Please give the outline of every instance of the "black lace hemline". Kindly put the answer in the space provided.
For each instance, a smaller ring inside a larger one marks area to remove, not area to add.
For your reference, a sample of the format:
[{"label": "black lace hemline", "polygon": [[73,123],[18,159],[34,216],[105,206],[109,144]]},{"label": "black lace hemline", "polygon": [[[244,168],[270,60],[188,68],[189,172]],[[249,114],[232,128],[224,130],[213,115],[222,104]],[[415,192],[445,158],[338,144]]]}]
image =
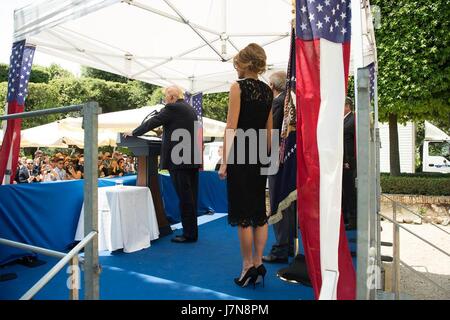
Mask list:
[{"label": "black lace hemline", "polygon": [[229,217],[228,222],[232,227],[239,226],[244,228],[251,227],[255,228],[257,227],[261,227],[268,223],[268,218],[270,217],[263,217],[265,218],[260,218],[254,219],[250,218],[230,219]]}]

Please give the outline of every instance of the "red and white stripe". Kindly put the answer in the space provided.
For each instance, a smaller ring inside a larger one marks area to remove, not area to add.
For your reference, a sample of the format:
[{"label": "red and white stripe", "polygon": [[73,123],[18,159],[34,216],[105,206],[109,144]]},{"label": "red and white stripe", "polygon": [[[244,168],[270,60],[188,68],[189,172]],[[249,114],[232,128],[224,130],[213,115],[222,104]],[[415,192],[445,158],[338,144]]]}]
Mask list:
[{"label": "red and white stripe", "polygon": [[[21,128],[22,119],[7,120],[6,131],[5,129],[2,144],[0,148],[0,178],[1,176],[0,184],[12,184],[14,181],[18,159],[20,150]],[[8,110],[7,114],[19,113],[24,111],[24,105],[18,105],[17,101],[13,101],[8,103]],[[11,173],[10,176],[4,174],[8,171]]]},{"label": "red and white stripe", "polygon": [[[349,65],[350,43],[336,43],[323,39],[307,41],[297,38],[296,43],[297,115],[298,119],[297,142],[298,155],[297,174],[299,221],[309,274],[316,298],[339,299],[354,299],[356,294],[356,276],[345,232],[341,207],[343,151],[343,120]],[[324,287],[330,296],[320,296]]]}]

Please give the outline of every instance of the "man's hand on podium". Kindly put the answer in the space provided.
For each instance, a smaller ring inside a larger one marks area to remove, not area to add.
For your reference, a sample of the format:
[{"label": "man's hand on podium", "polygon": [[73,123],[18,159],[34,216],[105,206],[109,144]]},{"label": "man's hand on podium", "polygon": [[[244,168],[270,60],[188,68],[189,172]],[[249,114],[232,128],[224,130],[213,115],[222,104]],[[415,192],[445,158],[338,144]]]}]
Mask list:
[{"label": "man's hand on podium", "polygon": [[131,136],[132,136],[132,132],[125,132],[122,134],[124,138]]},{"label": "man's hand on podium", "polygon": [[152,130],[150,131],[152,131],[159,137],[161,136],[163,131],[162,127],[157,127],[159,128],[156,128]]}]

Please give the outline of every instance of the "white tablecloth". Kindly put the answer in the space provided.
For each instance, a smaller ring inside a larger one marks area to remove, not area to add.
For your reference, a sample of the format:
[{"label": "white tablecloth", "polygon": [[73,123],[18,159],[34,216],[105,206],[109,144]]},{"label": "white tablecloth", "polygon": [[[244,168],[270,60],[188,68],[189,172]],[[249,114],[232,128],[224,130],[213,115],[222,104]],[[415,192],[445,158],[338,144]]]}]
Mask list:
[{"label": "white tablecloth", "polygon": [[[150,241],[159,238],[159,230],[153,202],[149,188],[145,187],[125,186],[115,186],[111,187],[103,187],[98,189],[98,231],[99,229],[98,241],[99,251],[107,250],[112,251],[123,248],[123,251],[128,253],[150,247]],[[84,236],[84,211],[82,208],[76,233],[75,240],[81,240]]]}]

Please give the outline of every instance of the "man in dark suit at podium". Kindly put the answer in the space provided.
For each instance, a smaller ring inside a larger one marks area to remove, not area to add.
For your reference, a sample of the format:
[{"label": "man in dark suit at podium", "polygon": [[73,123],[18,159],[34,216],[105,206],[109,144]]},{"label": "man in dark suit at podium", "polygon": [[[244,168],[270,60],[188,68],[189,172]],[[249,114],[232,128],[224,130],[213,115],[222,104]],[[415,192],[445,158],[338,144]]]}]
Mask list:
[{"label": "man in dark suit at podium", "polygon": [[[180,201],[181,220],[183,228],[183,234],[172,239],[172,242],[181,243],[196,242],[198,237],[197,210],[198,178],[198,172],[200,167],[201,157],[197,143],[197,128],[194,123],[198,120],[194,108],[185,102],[182,90],[177,87],[173,86],[165,89],[165,99],[166,105],[155,115],[135,129],[132,133],[125,133],[124,135],[140,136],[151,130],[163,125],[163,131],[160,160],[160,169],[168,169],[174,186]],[[187,148],[180,148],[179,143]],[[185,141],[188,137],[190,141]]]},{"label": "man in dark suit at podium", "polygon": [[353,102],[351,98],[346,98],[344,112],[344,150],[343,169],[342,192],[342,205],[345,225],[347,230],[351,230],[356,229],[356,191],[355,187],[356,169],[355,142],[355,118],[353,112]]}]

